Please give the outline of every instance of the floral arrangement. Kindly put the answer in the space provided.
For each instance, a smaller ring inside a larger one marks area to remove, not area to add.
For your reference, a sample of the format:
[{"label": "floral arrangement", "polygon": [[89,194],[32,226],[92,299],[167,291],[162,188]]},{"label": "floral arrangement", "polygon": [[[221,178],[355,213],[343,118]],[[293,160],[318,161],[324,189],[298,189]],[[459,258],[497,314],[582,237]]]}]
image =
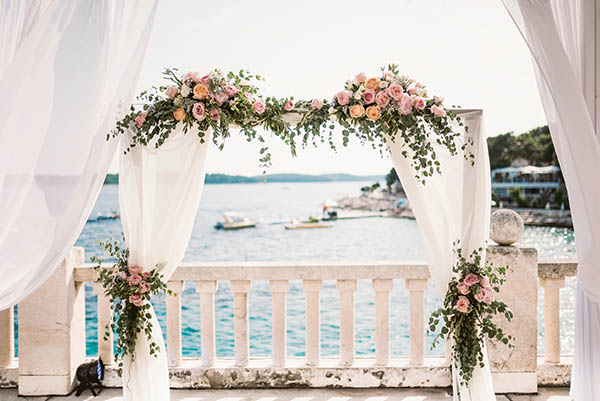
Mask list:
[{"label": "floral arrangement", "polygon": [[[452,348],[453,357],[460,371],[460,376],[463,383],[468,383],[472,377],[474,370],[478,363],[483,368],[483,342],[486,336],[501,342],[510,348],[514,347],[514,337],[506,333],[494,323],[493,316],[502,315],[509,321],[513,318],[513,314],[504,302],[496,301],[495,297],[504,281],[509,266],[495,267],[490,262],[483,263],[483,248],[473,251],[469,257],[464,257],[458,243],[454,243],[457,261],[453,269],[454,276],[448,285],[448,289],[443,302],[443,307],[433,312],[429,319],[429,333],[434,332],[441,321],[442,323],[441,332],[435,337],[432,347],[436,345],[442,337],[452,337],[454,341]],[[491,251],[485,249],[486,253]]]},{"label": "floral arrangement", "polygon": [[153,144],[157,148],[161,146],[180,122],[184,125],[184,132],[195,126],[203,143],[208,129],[213,129],[213,142],[222,150],[226,138],[230,136],[230,130],[234,125],[239,128],[248,141],[257,140],[261,143],[260,156],[261,166],[265,168],[271,165],[271,155],[263,136],[257,133],[256,127],[261,125],[282,139],[290,148],[292,155],[295,155],[294,133],[289,124],[283,120],[282,115],[294,109],[293,98],[279,99],[268,97],[264,99],[258,93],[258,88],[251,82],[263,80],[261,77],[242,70],[238,73],[229,72],[226,76],[219,70],[215,70],[205,75],[195,72],[188,72],[180,78],[177,74],[177,69],[166,69],[163,74],[169,84],[141,93],[136,99],[142,103],[141,108],[132,105],[129,113],[118,122],[107,138],[118,136],[131,128],[134,133],[130,147]]},{"label": "floral arrangement", "polygon": [[144,271],[142,266],[128,266],[129,249],[120,247],[119,242],[110,240],[99,243],[110,256],[116,260],[113,266],[108,268],[102,266],[102,260],[96,257],[91,258],[92,262],[98,265],[94,267],[104,288],[104,292],[109,298],[114,310],[111,326],[107,325],[104,340],[108,339],[109,333],[116,330],[117,337],[116,342],[115,356],[118,361],[118,374],[122,374],[123,357],[128,354],[133,361],[135,357],[136,340],[139,333],[144,332],[149,341],[150,354],[155,355],[159,350],[158,345],[151,339],[152,327],[150,309],[150,299],[152,295],[163,293],[174,295],[162,280],[163,276],[155,270]]},{"label": "floral arrangement", "polygon": [[[298,135],[304,130],[303,143],[307,142],[328,141],[335,150],[333,135],[335,126],[329,121],[336,121],[342,126],[343,146],[347,144],[351,134],[357,136],[362,143],[371,142],[373,147],[383,153],[387,136],[394,141],[396,135],[400,135],[411,152],[412,162],[417,178],[424,182],[425,178],[441,171],[437,155],[432,145],[432,140],[446,147],[453,156],[457,153],[457,140],[460,134],[453,132],[450,121],[457,121],[458,125],[463,125],[456,113],[443,107],[443,98],[435,96],[429,97],[424,85],[400,74],[396,65],[391,64],[382,68],[382,76],[368,78],[363,72],[347,81],[343,90],[337,93],[331,101],[314,99],[310,102],[298,102],[296,107],[308,109],[297,126]],[[321,129],[328,131],[328,138],[322,137]],[[464,155],[473,162],[473,156],[469,151]],[[462,143],[460,148],[467,151],[467,143]],[[404,151],[402,156],[409,157],[408,152]]]}]

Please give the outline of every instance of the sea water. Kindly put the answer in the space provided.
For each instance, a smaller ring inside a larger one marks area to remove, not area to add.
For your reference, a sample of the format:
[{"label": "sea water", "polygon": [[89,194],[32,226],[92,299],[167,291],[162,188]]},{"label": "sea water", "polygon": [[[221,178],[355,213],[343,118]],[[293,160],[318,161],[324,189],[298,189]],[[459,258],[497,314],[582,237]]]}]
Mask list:
[{"label": "sea water", "polygon": [[[372,182],[328,182],[322,183],[206,184],[184,260],[190,262],[242,262],[246,261],[321,262],[399,262],[424,260],[422,241],[416,222],[408,219],[376,218],[336,221],[332,228],[317,230],[285,230],[283,224],[271,224],[319,215],[324,201],[358,194],[361,187]],[[250,356],[269,356],[271,347],[271,298],[267,281],[253,281],[249,298]],[[355,296],[355,350],[358,355],[375,354],[374,294],[370,281],[359,279]],[[575,258],[573,233],[571,229],[527,227],[521,242],[537,247],[540,259]],[[403,280],[395,280],[390,299],[390,346],[392,355],[409,355],[408,296]],[[339,311],[338,294],[334,281],[324,281],[321,296],[321,349],[324,356],[339,354]],[[305,338],[304,316],[305,300],[300,281],[291,281],[287,299],[287,346],[289,356],[304,356]],[[194,282],[187,282],[182,295],[182,312],[183,356],[200,356],[200,317],[199,295],[194,292]],[[233,301],[228,281],[221,281],[216,296],[217,357],[233,357]],[[91,255],[103,256],[103,251],[95,245],[95,240],[123,237],[119,219],[87,222],[76,244],[85,248],[87,261]],[[567,287],[561,293],[561,352],[572,353],[573,327],[574,281],[567,279]],[[234,231],[216,231],[213,227],[226,211],[237,211],[250,218],[261,218],[261,223],[256,228]],[[86,288],[86,331],[88,356],[97,355],[96,297],[87,283]],[[118,188],[114,185],[105,185],[102,190],[90,218],[118,210]],[[441,297],[431,288],[425,292],[425,316],[441,305]],[[165,334],[165,297],[158,297],[153,302]],[[543,332],[543,291],[540,291],[539,306],[540,354],[544,351]],[[431,350],[432,334],[426,337],[426,354],[443,354],[443,345]]]}]

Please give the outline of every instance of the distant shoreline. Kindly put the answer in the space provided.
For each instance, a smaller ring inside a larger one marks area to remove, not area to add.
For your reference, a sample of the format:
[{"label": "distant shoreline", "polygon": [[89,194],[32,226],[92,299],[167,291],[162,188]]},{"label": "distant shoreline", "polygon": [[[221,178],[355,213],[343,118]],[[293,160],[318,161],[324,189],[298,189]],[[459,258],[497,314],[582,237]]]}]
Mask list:
[{"label": "distant shoreline", "polygon": [[[373,182],[385,180],[385,175],[368,175],[362,176],[340,173],[335,174],[323,174],[319,175],[297,174],[273,174],[250,176],[219,174],[207,174],[205,178],[205,184],[243,184],[270,183],[298,183],[321,182],[355,182],[368,181]],[[114,185],[118,184],[118,174],[108,174],[103,185]]]}]

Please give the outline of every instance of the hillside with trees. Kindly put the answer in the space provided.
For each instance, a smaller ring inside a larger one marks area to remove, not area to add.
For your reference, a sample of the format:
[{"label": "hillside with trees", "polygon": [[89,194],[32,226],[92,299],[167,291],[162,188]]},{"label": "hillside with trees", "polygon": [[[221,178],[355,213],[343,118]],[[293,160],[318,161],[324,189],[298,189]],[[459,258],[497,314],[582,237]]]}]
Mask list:
[{"label": "hillside with trees", "polygon": [[541,126],[533,129],[519,135],[515,135],[511,132],[488,138],[488,145],[491,169],[501,168],[510,166],[513,161],[520,158],[527,160],[530,165],[539,166],[558,165],[557,157],[552,142],[548,126]]}]

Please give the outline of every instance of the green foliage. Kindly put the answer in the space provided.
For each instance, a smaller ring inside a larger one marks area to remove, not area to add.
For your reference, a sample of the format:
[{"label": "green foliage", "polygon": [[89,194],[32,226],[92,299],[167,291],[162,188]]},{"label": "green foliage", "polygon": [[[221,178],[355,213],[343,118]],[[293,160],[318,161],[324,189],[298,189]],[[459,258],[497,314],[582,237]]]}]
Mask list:
[{"label": "green foliage", "polygon": [[128,266],[129,250],[120,246],[119,241],[110,240],[97,243],[103,247],[107,254],[116,260],[112,267],[102,267],[102,259],[93,256],[90,261],[97,264],[94,268],[104,289],[104,293],[109,299],[114,311],[111,324],[106,326],[104,340],[108,339],[110,333],[116,331],[117,337],[115,356],[118,363],[118,375],[122,375],[123,357],[128,354],[134,362],[136,344],[139,335],[145,335],[148,339],[150,355],[156,355],[160,350],[157,343],[152,340],[152,319],[150,299],[152,295],[163,293],[174,295],[167,287],[163,280],[163,276],[155,269],[145,272],[139,266]]},{"label": "green foliage", "polygon": [[391,192],[392,185],[393,185],[397,182],[399,182],[399,178],[396,172],[395,168],[392,168],[385,178],[388,191]]},{"label": "green foliage", "polygon": [[463,256],[458,240],[455,245],[456,262],[453,268],[453,277],[449,284],[443,303],[443,307],[433,312],[430,316],[428,324],[428,333],[434,333],[441,322],[441,330],[434,339],[432,348],[436,346],[442,338],[452,337],[454,341],[452,348],[453,357],[459,367],[461,381],[466,384],[471,380],[476,365],[483,366],[483,355],[482,348],[485,337],[501,342],[510,348],[514,348],[514,337],[506,333],[491,320],[497,315],[503,315],[509,322],[512,318],[513,314],[505,303],[495,300],[495,293],[499,292],[509,267],[496,267],[484,260],[486,254],[492,252],[488,249],[480,248],[474,251],[467,257]]},{"label": "green foliage", "polygon": [[527,208],[531,206],[529,200],[522,195],[522,193],[521,188],[517,187],[515,187],[510,189],[509,193],[509,197],[516,203],[518,207],[523,208]]},{"label": "green foliage", "polygon": [[557,157],[553,145],[550,133],[548,126],[541,126],[516,136],[511,132],[493,137],[488,138],[488,146],[490,158],[490,165],[492,169],[507,167],[516,159],[521,158],[525,159],[532,165],[537,166],[558,165]]}]

